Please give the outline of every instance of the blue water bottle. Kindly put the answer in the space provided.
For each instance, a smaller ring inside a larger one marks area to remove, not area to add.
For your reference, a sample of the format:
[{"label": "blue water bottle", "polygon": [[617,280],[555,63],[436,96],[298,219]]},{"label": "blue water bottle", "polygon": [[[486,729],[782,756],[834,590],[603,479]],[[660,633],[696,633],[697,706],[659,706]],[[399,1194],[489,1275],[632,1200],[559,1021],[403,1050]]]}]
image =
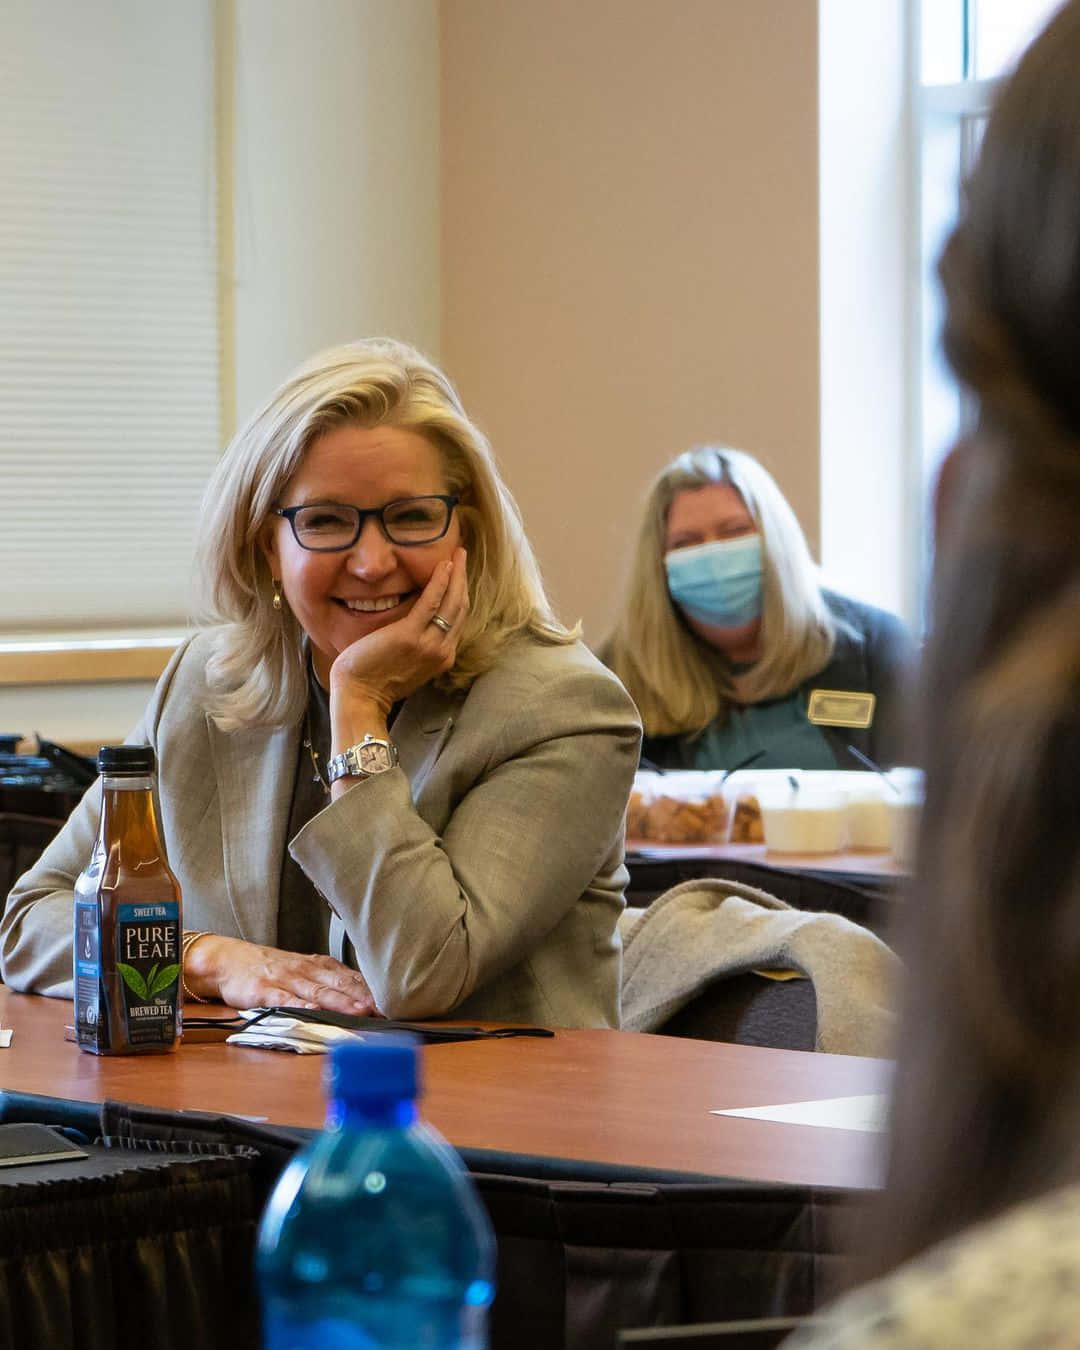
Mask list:
[{"label": "blue water bottle", "polygon": [[414,1037],[381,1032],[375,1040],[340,1043],[332,1048],[325,1076],[328,1103],[326,1128],[284,1169],[259,1225],[257,1260],[265,1350],[482,1350],[487,1344],[487,1313],[494,1291],[494,1241],[488,1217],[460,1160],[447,1143],[417,1117],[419,1054]]}]

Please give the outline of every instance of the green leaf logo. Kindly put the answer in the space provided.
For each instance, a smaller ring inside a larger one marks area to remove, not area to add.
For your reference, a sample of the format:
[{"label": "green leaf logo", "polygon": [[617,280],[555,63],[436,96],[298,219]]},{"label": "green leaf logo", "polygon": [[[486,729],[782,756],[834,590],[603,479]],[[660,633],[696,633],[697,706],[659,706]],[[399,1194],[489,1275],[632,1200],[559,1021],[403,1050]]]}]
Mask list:
[{"label": "green leaf logo", "polygon": [[125,963],[117,962],[117,968],[127,986],[135,993],[138,998],[144,1001],[149,997],[146,983],[140,972],[135,968]]},{"label": "green leaf logo", "polygon": [[152,998],[161,993],[175,983],[180,971],[180,964],[173,964],[162,967],[155,975],[151,972],[153,978],[148,977],[147,984],[147,997]]}]

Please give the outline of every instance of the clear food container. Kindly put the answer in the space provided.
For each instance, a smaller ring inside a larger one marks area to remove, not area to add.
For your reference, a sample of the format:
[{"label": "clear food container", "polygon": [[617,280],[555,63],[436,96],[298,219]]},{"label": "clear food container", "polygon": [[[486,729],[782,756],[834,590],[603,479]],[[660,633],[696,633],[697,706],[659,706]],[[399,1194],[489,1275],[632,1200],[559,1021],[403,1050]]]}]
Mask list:
[{"label": "clear food container", "polygon": [[805,774],[800,778],[793,774],[787,782],[767,784],[761,787],[758,794],[761,809],[766,847],[772,853],[827,854],[843,851],[848,845],[847,797],[843,789],[835,785],[807,782]]},{"label": "clear food container", "polygon": [[855,850],[885,852],[890,848],[891,832],[890,798],[896,795],[885,780],[877,774],[854,772],[845,775],[846,782],[842,786],[845,795],[848,833],[848,848]]},{"label": "clear food container", "polygon": [[732,843],[760,844],[765,842],[760,796],[763,791],[768,791],[771,784],[781,788],[788,785],[793,776],[800,779],[807,775],[801,771],[763,769],[756,771],[750,769],[733,771],[725,783],[725,791],[732,803],[729,839]]},{"label": "clear food container", "polygon": [[889,772],[889,778],[898,786],[899,792],[892,795],[888,805],[890,819],[889,848],[896,861],[905,867],[914,864],[919,821],[923,800],[923,775],[921,770],[912,768],[897,768]]},{"label": "clear food container", "polygon": [[722,787],[723,774],[691,771],[660,774],[650,771],[638,771],[630,798],[627,815],[627,839],[672,844],[704,844],[725,842],[728,837],[732,802]]},{"label": "clear food container", "polygon": [[764,843],[772,852],[829,854],[850,849],[871,852],[893,852],[900,862],[910,862],[922,793],[922,774],[918,769],[896,768],[883,775],[856,770],[739,770],[728,775],[721,771],[637,772],[627,812],[627,839],[663,844]]}]

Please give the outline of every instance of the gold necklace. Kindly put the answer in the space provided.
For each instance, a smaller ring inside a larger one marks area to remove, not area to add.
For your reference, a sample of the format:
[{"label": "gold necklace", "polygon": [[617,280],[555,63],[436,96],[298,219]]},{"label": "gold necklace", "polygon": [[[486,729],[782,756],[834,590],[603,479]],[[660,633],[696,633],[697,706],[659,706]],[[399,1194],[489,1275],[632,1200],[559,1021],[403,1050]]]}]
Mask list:
[{"label": "gold necklace", "polygon": [[309,710],[305,709],[303,746],[308,752],[314,772],[313,782],[321,783],[326,794],[330,796],[330,784],[324,776],[319,763],[320,757],[318,751],[314,748],[311,727]]}]

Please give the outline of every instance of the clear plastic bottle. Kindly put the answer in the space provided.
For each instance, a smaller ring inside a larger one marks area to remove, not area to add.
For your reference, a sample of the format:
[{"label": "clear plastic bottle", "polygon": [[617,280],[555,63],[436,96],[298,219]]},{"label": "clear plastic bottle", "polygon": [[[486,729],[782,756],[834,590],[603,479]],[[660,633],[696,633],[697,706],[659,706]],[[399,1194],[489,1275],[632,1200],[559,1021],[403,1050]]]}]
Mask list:
[{"label": "clear plastic bottle", "polygon": [[80,1049],[103,1055],[166,1052],[179,1047],[182,1026],[181,971],[182,910],[179,884],[169,867],[157,824],[153,797],[155,753],[151,745],[102,747],[97,764],[102,777],[102,802],[98,836],[89,862],[75,882],[73,951],[76,1036]]},{"label": "clear plastic bottle", "polygon": [[325,1075],[328,1103],[326,1128],[286,1167],[268,1203],[259,1231],[257,1257],[265,1350],[480,1350],[487,1345],[487,1313],[494,1291],[494,1241],[488,1218],[456,1153],[417,1116],[419,1052],[413,1037],[381,1032],[373,1041],[341,1043],[332,1048]]}]

